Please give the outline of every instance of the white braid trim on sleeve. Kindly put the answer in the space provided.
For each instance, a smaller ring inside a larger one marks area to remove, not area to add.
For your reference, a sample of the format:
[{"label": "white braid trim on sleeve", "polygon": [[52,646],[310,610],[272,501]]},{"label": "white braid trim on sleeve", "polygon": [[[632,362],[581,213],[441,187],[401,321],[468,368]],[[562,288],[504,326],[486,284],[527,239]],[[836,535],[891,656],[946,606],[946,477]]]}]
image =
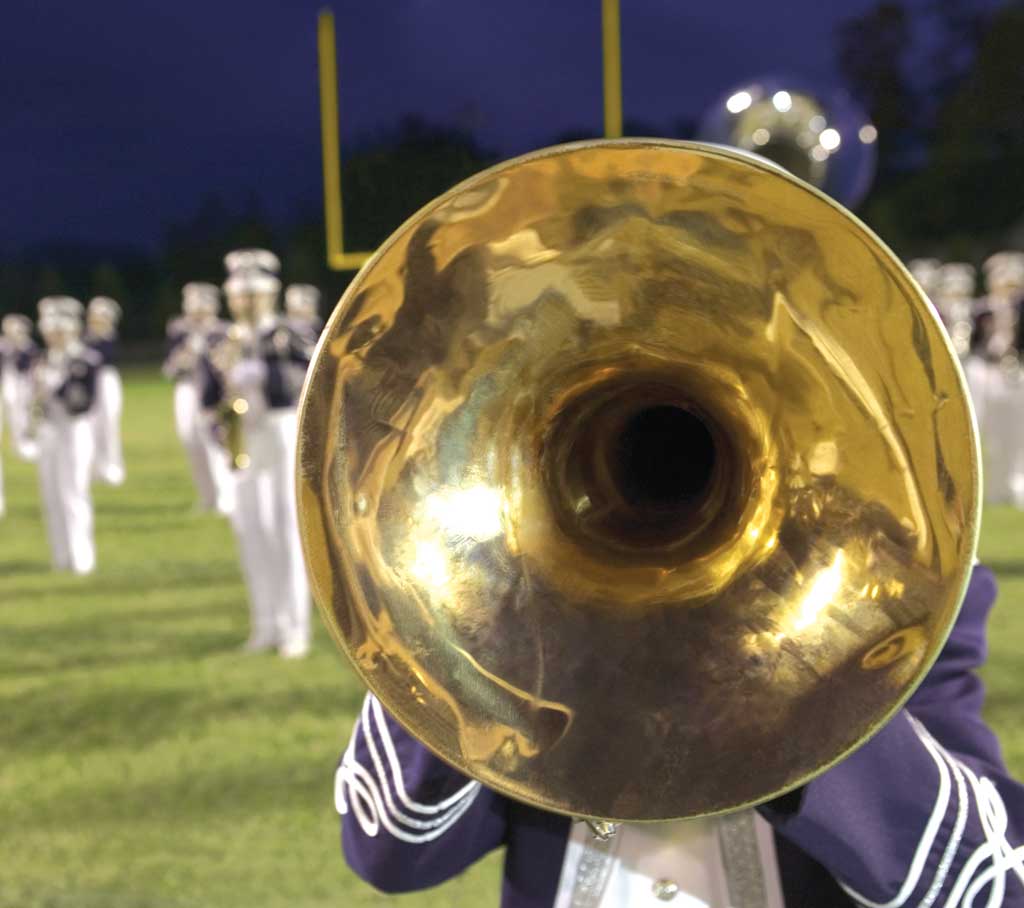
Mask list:
[{"label": "white braid trim on sleeve", "polygon": [[905,714],[935,763],[939,774],[939,784],[934,806],[911,861],[907,877],[900,889],[892,900],[882,903],[872,901],[844,884],[840,883],[843,889],[856,901],[867,908],[901,908],[908,900],[918,885],[927,859],[932,849],[950,800],[951,786],[949,771],[937,748],[928,737],[921,736],[923,729],[914,717]]},{"label": "white braid trim on sleeve", "polygon": [[936,817],[941,821],[948,803],[949,771],[956,781],[958,798],[957,814],[951,834],[937,867],[935,877],[925,896],[914,908],[932,908],[948,878],[950,869],[960,849],[971,805],[975,806],[985,838],[965,862],[941,908],[975,908],[975,901],[982,889],[992,884],[983,908],[1001,908],[1004,899],[1007,874],[1012,871],[1024,885],[1024,845],[1012,846],[1007,839],[1008,818],[1005,806],[994,784],[987,778],[977,776],[970,767],[947,752],[917,719],[908,715],[911,726],[938,766],[940,774],[939,796],[912,862],[910,874],[894,901],[882,904],[872,902],[844,885],[848,894],[867,908],[898,908],[905,903],[918,884],[924,862],[934,842],[935,832],[931,827]]},{"label": "white braid trim on sleeve", "polygon": [[[432,841],[444,834],[470,807],[480,790],[480,782],[470,782],[437,804],[426,804],[412,800],[406,791],[401,767],[380,704],[369,694],[364,703],[362,714],[355,726],[352,737],[335,775],[335,804],[339,814],[346,815],[350,808],[366,836],[375,837],[382,827],[401,841],[417,844]],[[355,744],[359,733],[364,736],[373,766],[372,771],[358,762],[355,757]],[[374,737],[379,738],[391,771],[390,780]],[[409,813],[397,806],[390,785],[392,780],[399,800]]]}]

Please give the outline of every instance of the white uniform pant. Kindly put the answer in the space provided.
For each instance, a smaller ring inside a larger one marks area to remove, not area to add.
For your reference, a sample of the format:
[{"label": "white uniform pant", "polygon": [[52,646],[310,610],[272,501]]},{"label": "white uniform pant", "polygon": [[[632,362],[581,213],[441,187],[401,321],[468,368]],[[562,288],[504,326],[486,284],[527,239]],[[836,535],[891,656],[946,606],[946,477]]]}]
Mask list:
[{"label": "white uniform pant", "polygon": [[[17,372],[12,363],[8,363],[0,375],[0,442],[2,442],[2,430],[5,423],[10,440],[10,448],[24,459],[28,459],[28,453],[23,437],[28,405],[28,392],[29,384],[24,373]],[[4,515],[6,508],[2,472],[2,459],[0,459],[0,516]]]},{"label": "white uniform pant", "polygon": [[6,422],[11,441],[11,446],[21,459],[34,461],[35,457],[34,445],[30,444],[25,437],[28,424],[31,392],[31,382],[26,373],[20,373],[12,369],[6,369],[4,373],[0,390],[6,415]]},{"label": "white uniform pant", "polygon": [[2,437],[2,431],[3,427],[5,406],[4,401],[0,400],[0,518],[6,513],[6,506],[4,494],[3,477],[3,469],[2,458],[3,454]]},{"label": "white uniform pant", "polygon": [[38,470],[43,511],[50,547],[53,567],[58,570],[70,570],[79,574],[88,574],[94,569],[96,560],[90,480],[94,451],[93,427],[88,415],[70,417],[61,415],[41,422],[38,431]]},{"label": "white uniform pant", "polygon": [[121,437],[121,420],[123,405],[123,386],[118,370],[112,366],[103,366],[97,372],[97,398],[92,413],[96,442],[96,448],[93,468],[95,477],[111,485],[121,485],[126,479]]},{"label": "white uniform pant", "polygon": [[223,514],[230,514],[234,505],[234,480],[229,467],[226,453],[214,438],[201,410],[198,389],[195,382],[190,379],[180,379],[174,385],[174,415],[177,434],[184,448],[201,507],[205,510],[216,510]]},{"label": "white uniform pant", "polygon": [[1009,376],[997,365],[972,356],[965,363],[965,372],[977,418],[983,458],[984,501],[989,504],[1012,504],[1024,509],[1024,421],[1021,417],[1024,412],[1024,382]]},{"label": "white uniform pant", "polygon": [[310,633],[310,594],[299,534],[295,492],[295,473],[297,414],[293,409],[273,409],[244,424],[244,445],[251,462],[247,469],[236,471],[236,502],[231,521],[238,541],[243,571],[249,595],[251,618],[251,639],[254,643],[287,647],[308,646]]}]

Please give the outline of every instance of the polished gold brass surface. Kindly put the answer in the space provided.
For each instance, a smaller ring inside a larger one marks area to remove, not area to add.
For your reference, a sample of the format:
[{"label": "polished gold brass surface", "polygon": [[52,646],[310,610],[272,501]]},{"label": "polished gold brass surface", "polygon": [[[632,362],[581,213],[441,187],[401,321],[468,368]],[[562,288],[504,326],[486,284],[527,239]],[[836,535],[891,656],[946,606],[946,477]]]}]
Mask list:
[{"label": "polished gold brass surface", "polygon": [[245,355],[251,340],[251,328],[247,325],[236,323],[229,326],[225,336],[214,345],[209,358],[209,365],[218,375],[223,386],[222,400],[213,410],[213,432],[228,457],[229,468],[233,471],[249,469],[251,458],[247,451],[244,421],[249,409],[249,402],[231,381],[231,371]]},{"label": "polished gold brass surface", "polygon": [[449,762],[508,796],[557,812],[614,820],[654,820],[714,813],[768,799],[807,780],[863,742],[898,708],[937,655],[957,610],[973,556],[978,524],[978,455],[975,429],[959,368],[937,319],[900,263],[861,223],[823,195],[775,168],[724,149],[651,139],[560,146],[501,165],[460,185],[408,221],[357,276],[330,320],[307,379],[300,416],[298,491],[301,524],[315,595],[331,633],[367,684],[408,729]]},{"label": "polished gold brass surface", "polygon": [[230,397],[217,406],[215,413],[215,419],[232,470],[243,470],[249,467],[251,459],[246,450],[244,427],[244,418],[249,409],[248,403],[243,397]]}]

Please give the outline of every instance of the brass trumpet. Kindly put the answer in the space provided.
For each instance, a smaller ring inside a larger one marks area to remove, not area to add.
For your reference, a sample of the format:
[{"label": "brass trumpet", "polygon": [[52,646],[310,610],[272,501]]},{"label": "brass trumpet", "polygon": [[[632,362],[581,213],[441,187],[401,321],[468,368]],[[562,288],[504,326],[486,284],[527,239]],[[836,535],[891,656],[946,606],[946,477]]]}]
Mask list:
[{"label": "brass trumpet", "polygon": [[448,762],[506,795],[554,812],[607,820],[659,820],[711,814],[759,803],[801,785],[864,742],[897,711],[933,662],[956,615],[973,559],[979,520],[978,441],[960,367],[940,324],[901,263],[862,223],[820,192],[766,163],[724,148],[655,140],[578,143],[537,152],[485,171],[428,205],[393,235],[356,277],[329,321],[306,381],[299,419],[298,482],[300,520],[315,596],[332,636],[369,687],[402,724]]},{"label": "brass trumpet", "polygon": [[30,459],[34,459],[36,455],[36,450],[39,440],[39,430],[46,417],[47,388],[43,379],[42,364],[38,362],[31,368],[30,375],[29,390],[27,412],[21,439],[21,444],[30,455]]},{"label": "brass trumpet", "polygon": [[229,466],[235,471],[247,469],[252,463],[245,444],[244,419],[249,410],[248,400],[230,383],[229,374],[231,369],[242,357],[245,332],[236,324],[231,324],[223,340],[212,349],[210,356],[211,365],[218,373],[225,392],[213,412],[213,428],[215,436],[228,454]]},{"label": "brass trumpet", "polygon": [[243,420],[249,408],[247,400],[239,395],[223,400],[218,406],[215,414],[218,436],[229,456],[229,465],[234,470],[245,470],[250,464],[250,457],[246,450]]}]

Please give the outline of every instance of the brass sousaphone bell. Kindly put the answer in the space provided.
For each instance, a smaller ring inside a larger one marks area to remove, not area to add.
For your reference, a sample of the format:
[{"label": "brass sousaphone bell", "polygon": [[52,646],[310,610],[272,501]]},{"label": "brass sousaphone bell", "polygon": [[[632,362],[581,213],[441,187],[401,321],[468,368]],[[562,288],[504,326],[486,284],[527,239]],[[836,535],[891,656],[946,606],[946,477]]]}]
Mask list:
[{"label": "brass sousaphone bell", "polygon": [[978,526],[979,481],[976,431],[957,360],[924,297],[898,260],[862,223],[819,192],[767,163],[722,148],[655,140],[620,140],[561,146],[504,163],[461,184],[423,209],[395,233],[356,277],[332,316],[307,378],[299,426],[299,510],[315,595],[332,635],[368,686],[405,727],[446,761],[504,794],[545,809],[594,819],[655,820],[705,815],[765,801],[807,781],[865,741],[899,708],[937,656],[957,612],[972,562]]}]

